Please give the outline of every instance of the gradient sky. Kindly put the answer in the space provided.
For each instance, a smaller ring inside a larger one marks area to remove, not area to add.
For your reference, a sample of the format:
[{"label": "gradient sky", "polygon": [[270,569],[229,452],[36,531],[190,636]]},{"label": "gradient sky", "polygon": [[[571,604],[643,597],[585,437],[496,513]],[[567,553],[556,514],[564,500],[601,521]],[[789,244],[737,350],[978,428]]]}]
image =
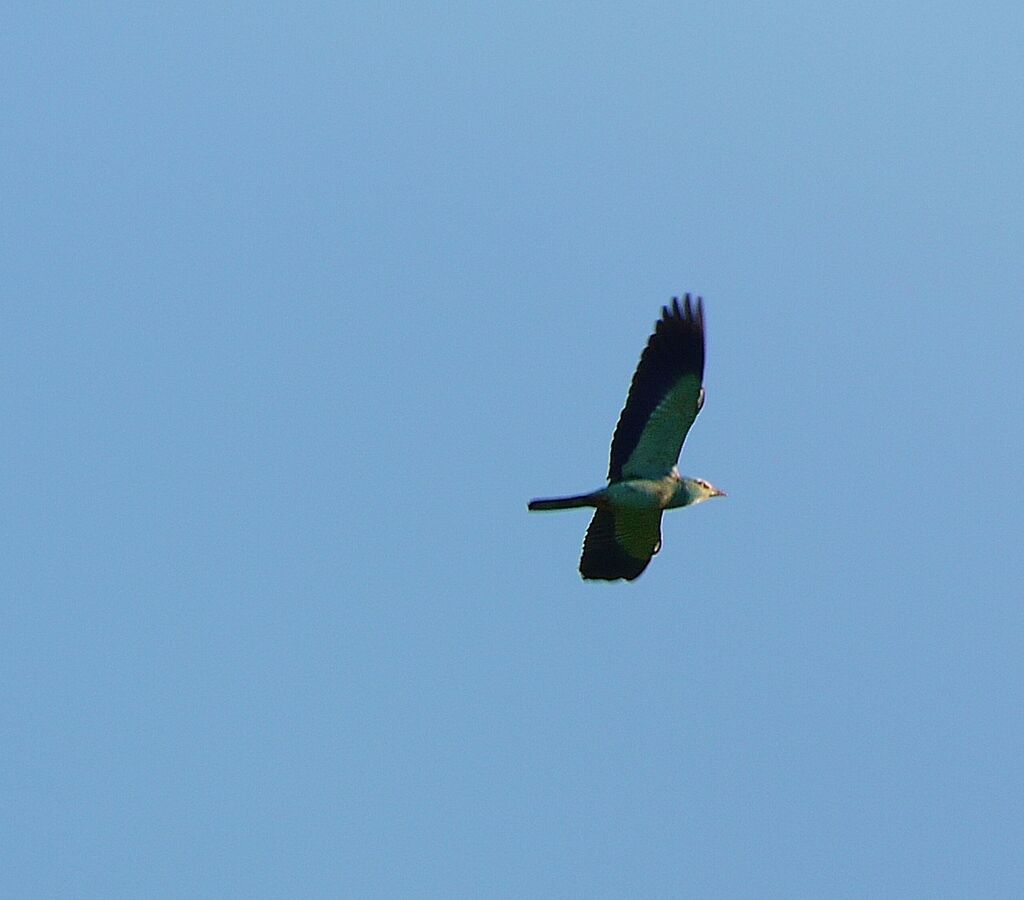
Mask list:
[{"label": "gradient sky", "polygon": [[[1024,440],[1024,13],[1018,3],[561,4],[20,4],[3,12],[0,376],[3,385],[0,772],[4,826],[0,892],[7,897],[1019,897],[1024,895],[1024,579],[1021,450]],[[685,290],[704,295],[708,327],[707,403],[683,451],[681,470],[726,488],[730,498],[666,515],[663,551],[635,584],[583,584],[575,570],[588,513],[526,514],[528,498],[597,488],[630,376],[663,302]]]}]

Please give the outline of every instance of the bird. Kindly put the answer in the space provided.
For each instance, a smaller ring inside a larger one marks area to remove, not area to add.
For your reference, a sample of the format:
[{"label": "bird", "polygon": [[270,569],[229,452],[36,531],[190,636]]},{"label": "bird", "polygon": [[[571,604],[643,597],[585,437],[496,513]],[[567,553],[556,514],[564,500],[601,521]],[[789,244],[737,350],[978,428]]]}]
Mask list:
[{"label": "bird", "polygon": [[584,507],[596,508],[586,533],[578,569],[584,580],[633,581],[641,575],[662,546],[661,523],[663,511],[693,505],[727,494],[703,479],[680,476],[677,464],[686,435],[705,402],[703,380],[705,345],[703,298],[685,294],[681,303],[678,297],[662,308],[662,314],[641,355],[611,442],[607,485],[589,493],[567,497],[530,500],[529,511],[557,510]]}]

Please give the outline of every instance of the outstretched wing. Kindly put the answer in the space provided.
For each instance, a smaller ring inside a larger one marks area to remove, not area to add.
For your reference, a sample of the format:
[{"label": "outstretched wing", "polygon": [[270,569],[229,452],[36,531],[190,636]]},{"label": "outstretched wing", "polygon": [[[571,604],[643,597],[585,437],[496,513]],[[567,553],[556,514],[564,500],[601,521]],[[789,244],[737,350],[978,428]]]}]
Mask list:
[{"label": "outstretched wing", "polygon": [[703,375],[705,348],[702,298],[697,298],[695,306],[687,293],[681,306],[677,297],[673,299],[671,307],[663,307],[663,313],[642,354],[612,440],[610,456],[609,481],[636,477],[659,478],[669,473],[676,464],[686,435],[703,403]]},{"label": "outstretched wing", "polygon": [[597,509],[586,533],[580,564],[580,571],[583,579],[615,580],[622,579],[633,580],[642,573],[661,546],[660,526],[662,510],[620,510]]}]

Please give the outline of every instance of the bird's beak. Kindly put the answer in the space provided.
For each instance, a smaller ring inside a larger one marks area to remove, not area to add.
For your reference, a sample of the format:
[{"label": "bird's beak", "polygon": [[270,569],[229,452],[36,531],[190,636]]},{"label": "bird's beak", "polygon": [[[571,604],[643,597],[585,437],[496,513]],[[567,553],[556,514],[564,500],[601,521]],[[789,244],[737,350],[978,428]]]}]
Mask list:
[{"label": "bird's beak", "polygon": [[728,496],[726,492],[720,489],[715,488],[715,489],[711,496],[714,497],[726,497]]}]

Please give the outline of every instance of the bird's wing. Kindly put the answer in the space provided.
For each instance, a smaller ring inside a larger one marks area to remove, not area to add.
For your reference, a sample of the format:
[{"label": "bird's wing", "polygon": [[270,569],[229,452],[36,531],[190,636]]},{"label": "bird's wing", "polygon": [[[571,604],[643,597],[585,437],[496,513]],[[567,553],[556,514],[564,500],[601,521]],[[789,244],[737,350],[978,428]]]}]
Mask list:
[{"label": "bird's wing", "polygon": [[580,572],[584,579],[614,580],[621,579],[632,580],[638,577],[661,547],[661,510],[597,509],[586,533],[580,564]]},{"label": "bird's wing", "polygon": [[676,464],[686,435],[703,403],[704,329],[702,300],[697,298],[695,306],[687,294],[681,307],[678,299],[673,299],[671,307],[663,307],[663,313],[642,354],[612,440],[610,455],[609,481],[633,477],[663,478]]}]

